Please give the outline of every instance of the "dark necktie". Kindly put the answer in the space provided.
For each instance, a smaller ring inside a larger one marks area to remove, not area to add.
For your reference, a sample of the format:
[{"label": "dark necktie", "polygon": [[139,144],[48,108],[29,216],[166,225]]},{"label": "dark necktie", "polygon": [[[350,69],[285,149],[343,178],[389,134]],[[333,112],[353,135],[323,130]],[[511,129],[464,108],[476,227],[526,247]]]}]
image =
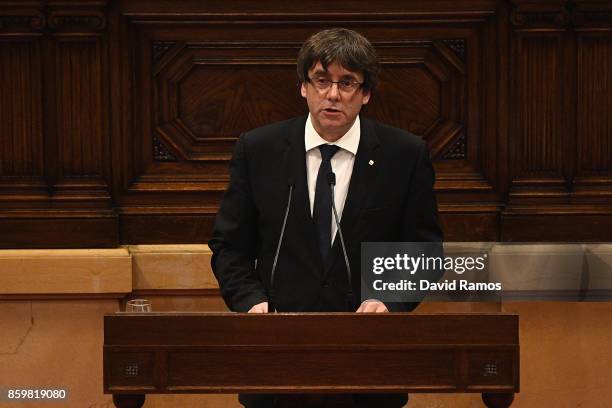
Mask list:
[{"label": "dark necktie", "polygon": [[338,146],[325,144],[319,146],[322,158],[316,181],[315,198],[313,208],[313,218],[317,228],[319,240],[319,248],[324,262],[331,247],[332,200],[332,196],[331,187],[328,182],[328,174],[332,172],[331,159],[335,153],[339,150]]}]

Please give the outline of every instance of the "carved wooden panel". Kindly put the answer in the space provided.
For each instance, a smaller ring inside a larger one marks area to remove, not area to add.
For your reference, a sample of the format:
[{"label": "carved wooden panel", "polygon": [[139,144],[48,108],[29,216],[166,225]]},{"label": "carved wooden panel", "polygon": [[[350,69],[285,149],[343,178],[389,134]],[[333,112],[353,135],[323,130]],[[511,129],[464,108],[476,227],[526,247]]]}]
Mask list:
[{"label": "carved wooden panel", "polygon": [[[483,79],[494,71],[495,48],[494,11],[468,10],[453,14],[437,11],[423,15],[423,4],[410,4],[397,11],[389,1],[379,4],[374,22],[368,13],[344,13],[340,6],[326,7],[313,3],[292,12],[290,7],[249,4],[258,11],[238,16],[232,13],[233,3],[216,11],[191,3],[181,5],[181,15],[170,14],[164,3],[124,2],[115,8],[114,41],[126,45],[111,55],[123,64],[122,70],[114,70],[110,81],[123,84],[123,98],[112,105],[122,124],[120,133],[114,132],[114,144],[123,143],[123,148],[114,147],[115,160],[123,165],[114,170],[116,199],[122,220],[124,242],[159,242],[170,235],[182,237],[183,242],[202,242],[211,231],[200,228],[170,232],[180,219],[192,225],[211,225],[228,178],[227,169],[233,146],[240,133],[267,124],[307,113],[306,103],[299,94],[295,62],[301,44],[309,35],[323,28],[340,25],[360,31],[371,40],[380,56],[383,70],[380,87],[363,113],[383,122],[406,129],[424,138],[429,144],[438,169],[439,188],[445,191],[441,201],[452,204],[460,192],[483,198],[490,203],[498,200],[499,192],[493,188],[496,163],[484,161],[483,150],[495,151],[494,135],[484,133],[485,124],[494,129],[496,117],[484,118],[484,111],[495,108],[495,100],[485,93]],[[165,214],[173,222],[160,226],[167,230],[157,237],[152,222]],[[151,225],[151,229],[136,227]]]},{"label": "carved wooden panel", "polygon": [[600,207],[612,201],[612,121],[609,113],[612,109],[612,4],[611,9],[600,13],[578,9],[575,16],[579,31],[577,42],[577,82],[576,145],[576,168],[574,182],[574,194],[577,200],[585,202],[598,202]]},{"label": "carved wooden panel", "polygon": [[[381,84],[372,101],[364,110],[365,114],[374,117],[383,122],[409,131],[424,138],[430,145],[432,157],[436,159],[442,158],[454,147],[454,154],[445,158],[466,159],[465,143],[456,144],[459,138],[465,139],[466,117],[466,107],[463,102],[466,98],[465,78],[466,68],[460,56],[443,41],[407,41],[393,43],[375,42],[376,49],[381,56]],[[465,53],[465,40],[446,41],[459,47],[461,53]]]},{"label": "carved wooden panel", "polygon": [[103,142],[102,103],[100,69],[101,65],[100,54],[100,44],[95,40],[84,41],[60,40],[57,44],[56,76],[55,80],[59,96],[57,109],[58,153],[60,165],[60,172],[62,176],[98,176],[102,174],[102,163],[103,157],[98,153],[102,150]]},{"label": "carved wooden panel", "polygon": [[[154,89],[152,102],[156,136],[163,140],[174,154],[184,160],[204,161],[221,157],[226,158],[236,140],[238,135],[251,129],[306,113],[305,106],[297,91],[295,76],[295,55],[299,49],[300,43],[287,44],[283,43],[255,44],[246,42],[226,44],[199,42],[176,44],[158,63],[152,65]],[[257,47],[257,53],[252,53],[253,47]],[[295,92],[287,93],[287,87]]]},{"label": "carved wooden panel", "polygon": [[562,173],[563,149],[562,137],[563,115],[559,101],[563,98],[563,88],[564,80],[561,69],[563,57],[560,38],[556,35],[544,37],[523,37],[518,41],[515,60],[516,66],[516,133],[514,137],[514,152],[515,178],[527,178],[539,175],[560,178]]},{"label": "carved wooden panel", "polygon": [[[510,132],[509,139],[510,165],[510,202],[506,209],[507,216],[517,205],[546,205],[543,200],[556,203],[567,198],[569,177],[568,170],[573,156],[568,144],[569,140],[572,115],[567,112],[571,88],[568,83],[570,72],[568,61],[570,54],[566,29],[569,19],[568,11],[563,1],[535,3],[524,1],[515,1],[515,6],[510,15],[512,30],[510,93]],[[531,212],[529,208],[518,212]]]},{"label": "carved wooden panel", "polygon": [[[442,221],[449,240],[530,239],[611,239],[612,201],[612,123],[607,116],[612,107],[612,2],[592,0],[435,0],[361,2],[342,0],[324,4],[315,0],[296,2],[229,0],[222,2],[144,0],[0,1],[0,233],[0,246],[109,246],[125,243],[205,242],[209,237],[218,205],[228,181],[228,165],[234,142],[240,133],[259,126],[307,113],[305,101],[300,97],[294,63],[301,43],[311,34],[323,28],[342,26],[357,30],[373,41],[383,67],[380,86],[364,111],[366,115],[417,134],[429,143],[436,170],[436,185]],[[577,227],[580,216],[590,221],[588,234]],[[552,231],[559,222],[569,227]]]},{"label": "carved wooden panel", "polygon": [[[239,134],[257,127],[306,113],[305,103],[299,95],[295,72],[295,58],[300,46],[300,42],[259,44],[234,42],[230,44],[161,42],[153,44],[153,51],[162,48],[157,44],[174,45],[152,68],[155,86],[153,96],[153,116],[156,123],[155,136],[175,153],[165,159],[203,160],[228,153]],[[391,54],[382,64],[381,84],[371,104],[366,107],[364,112],[386,123],[403,128],[423,137],[434,146],[433,157],[439,157],[455,146],[454,158],[465,158],[465,143],[453,146],[460,135],[464,135],[465,107],[462,102],[465,96],[464,80],[465,68],[452,49],[441,42],[414,41],[394,44],[374,43],[381,54],[402,46],[402,57]],[[254,57],[247,54],[255,45],[258,52]],[[157,160],[164,160],[161,147]],[[462,46],[461,52],[465,52],[465,44],[455,41]]]},{"label": "carved wooden panel", "polygon": [[612,35],[606,37],[589,35],[579,37],[578,48],[578,98],[577,133],[579,166],[582,175],[612,175]]},{"label": "carved wooden panel", "polygon": [[0,226],[8,234],[0,242],[11,244],[14,236],[6,225],[3,216],[5,212],[12,214],[25,205],[36,205],[47,198],[47,186],[44,176],[46,171],[44,157],[45,152],[43,94],[43,68],[41,63],[45,49],[42,32],[45,27],[45,15],[41,12],[24,4],[24,8],[12,9],[0,8],[0,202]]},{"label": "carved wooden panel", "polygon": [[42,177],[43,172],[42,90],[40,62],[41,56],[41,47],[39,39],[4,39],[0,37],[0,179],[0,183],[4,183],[6,176],[23,176]]},{"label": "carved wooden panel", "polygon": [[104,40],[106,23],[105,2],[69,3],[58,1],[41,2],[25,1],[19,9],[12,3],[0,2],[0,80],[2,84],[0,112],[0,241],[0,247],[67,247],[112,246],[117,244],[117,216],[111,209],[108,175],[111,161],[109,153],[106,63],[108,56]]},{"label": "carved wooden panel", "polygon": [[511,20],[513,31],[516,63],[513,72],[516,91],[511,94],[510,116],[517,141],[512,143],[513,179],[508,203],[502,217],[502,239],[519,240],[611,240],[612,236],[609,226],[612,221],[612,188],[610,148],[612,141],[612,122],[608,121],[606,112],[610,109],[611,78],[608,71],[612,64],[610,37],[612,33],[612,3],[586,0],[539,2],[515,0]]}]

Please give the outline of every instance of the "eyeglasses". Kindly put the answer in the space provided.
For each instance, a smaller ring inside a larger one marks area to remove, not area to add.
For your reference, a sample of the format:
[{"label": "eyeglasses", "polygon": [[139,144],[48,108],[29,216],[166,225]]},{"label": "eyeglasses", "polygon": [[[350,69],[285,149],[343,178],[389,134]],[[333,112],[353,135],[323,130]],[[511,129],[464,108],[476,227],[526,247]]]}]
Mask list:
[{"label": "eyeglasses", "polygon": [[339,90],[346,93],[350,93],[353,92],[364,84],[362,83],[346,79],[341,80],[337,81],[332,81],[326,78],[322,77],[317,78],[308,78],[317,90],[322,91],[326,91],[331,88],[333,84],[337,84]]}]

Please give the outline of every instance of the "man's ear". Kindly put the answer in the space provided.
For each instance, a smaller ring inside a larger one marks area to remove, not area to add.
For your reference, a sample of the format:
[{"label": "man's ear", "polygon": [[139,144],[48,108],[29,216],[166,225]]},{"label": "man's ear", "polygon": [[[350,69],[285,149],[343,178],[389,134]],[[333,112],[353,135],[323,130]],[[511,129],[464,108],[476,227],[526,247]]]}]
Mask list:
[{"label": "man's ear", "polygon": [[304,98],[308,97],[307,96],[307,92],[306,85],[307,87],[306,83],[302,82],[301,85],[300,89],[301,91],[301,96]]},{"label": "man's ear", "polygon": [[369,90],[368,92],[364,92],[362,98],[362,104],[365,105],[369,102],[371,94],[371,93]]}]

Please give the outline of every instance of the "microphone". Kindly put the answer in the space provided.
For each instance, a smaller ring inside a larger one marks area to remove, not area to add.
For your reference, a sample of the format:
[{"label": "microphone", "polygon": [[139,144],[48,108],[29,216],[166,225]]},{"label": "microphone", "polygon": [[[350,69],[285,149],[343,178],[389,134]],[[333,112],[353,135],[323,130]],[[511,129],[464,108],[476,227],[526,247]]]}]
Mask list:
[{"label": "microphone", "polygon": [[335,204],[335,193],[336,177],[333,171],[327,174],[327,179],[331,189],[332,208],[335,222],[337,227],[337,231],[339,235],[345,263],[347,269],[347,273],[348,291],[347,296],[348,310],[351,311],[352,307],[353,296],[352,285],[352,279],[351,270],[345,245],[337,211]]},{"label": "microphone", "polygon": [[275,310],[274,295],[274,278],[278,260],[278,258],[284,235],[287,220],[292,200],[294,185],[293,179],[288,179],[289,190],[287,204],[285,212],[281,230],[278,243],[272,265],[270,279],[270,286],[268,304],[268,312],[272,314]]}]

